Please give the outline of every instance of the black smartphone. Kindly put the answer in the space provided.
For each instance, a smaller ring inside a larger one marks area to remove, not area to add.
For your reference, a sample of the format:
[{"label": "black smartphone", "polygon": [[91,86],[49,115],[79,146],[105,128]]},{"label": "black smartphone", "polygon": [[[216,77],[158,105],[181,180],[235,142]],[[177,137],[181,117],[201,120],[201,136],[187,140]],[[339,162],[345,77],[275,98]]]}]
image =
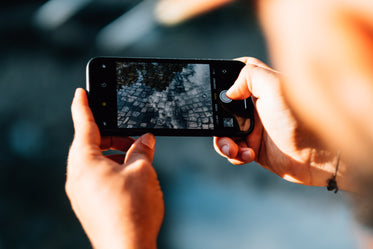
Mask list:
[{"label": "black smartphone", "polygon": [[253,106],[251,98],[235,101],[228,98],[225,93],[235,81],[245,64],[239,61],[227,60],[180,59],[96,57],[90,60],[87,65],[87,90],[89,98],[89,103],[100,131],[104,135],[113,135],[134,136],[150,132],[155,135],[176,136],[242,136],[247,135],[253,130],[254,124]]}]

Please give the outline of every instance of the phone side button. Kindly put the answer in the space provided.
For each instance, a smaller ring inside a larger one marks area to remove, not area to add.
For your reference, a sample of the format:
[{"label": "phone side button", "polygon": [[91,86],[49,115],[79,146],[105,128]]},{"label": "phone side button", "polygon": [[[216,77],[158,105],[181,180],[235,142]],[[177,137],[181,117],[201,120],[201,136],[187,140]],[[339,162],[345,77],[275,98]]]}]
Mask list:
[{"label": "phone side button", "polygon": [[212,78],[213,82],[213,88],[215,91],[216,87],[216,78]]}]

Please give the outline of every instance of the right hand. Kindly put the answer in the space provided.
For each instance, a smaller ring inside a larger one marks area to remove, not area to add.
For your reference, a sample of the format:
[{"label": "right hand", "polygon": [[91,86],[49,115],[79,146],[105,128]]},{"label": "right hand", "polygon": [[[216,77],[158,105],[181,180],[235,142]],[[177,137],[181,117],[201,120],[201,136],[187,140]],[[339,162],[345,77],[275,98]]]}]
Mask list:
[{"label": "right hand", "polygon": [[[228,97],[235,100],[244,99],[250,97],[252,98],[256,111],[255,116],[255,126],[253,132],[244,139],[239,140],[226,137],[214,138],[214,147],[219,154],[225,157],[233,164],[238,165],[248,163],[254,161],[258,162],[262,167],[266,168],[287,180],[305,185],[320,186],[326,186],[329,180],[333,175],[335,170],[336,152],[330,152],[325,149],[311,132],[305,129],[290,109],[286,101],[281,88],[281,75],[260,61],[254,58],[240,58],[246,65],[242,70],[238,78],[232,87],[227,92]],[[337,178],[339,187],[343,189],[349,188],[345,180],[346,170],[345,165],[341,163],[338,172]]]}]

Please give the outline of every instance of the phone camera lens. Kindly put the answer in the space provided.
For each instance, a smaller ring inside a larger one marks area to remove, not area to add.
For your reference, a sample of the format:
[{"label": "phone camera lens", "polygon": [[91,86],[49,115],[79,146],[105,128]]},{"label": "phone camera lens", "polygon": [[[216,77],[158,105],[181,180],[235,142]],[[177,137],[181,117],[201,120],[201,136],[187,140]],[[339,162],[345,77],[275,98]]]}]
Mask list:
[{"label": "phone camera lens", "polygon": [[228,70],[227,72],[227,69],[222,69],[221,72],[223,75],[227,74]]},{"label": "phone camera lens", "polygon": [[103,82],[99,85],[103,88],[106,88],[107,87],[107,83],[105,82]]},{"label": "phone camera lens", "polygon": [[106,69],[106,65],[104,64],[103,64],[100,66],[104,69]]}]

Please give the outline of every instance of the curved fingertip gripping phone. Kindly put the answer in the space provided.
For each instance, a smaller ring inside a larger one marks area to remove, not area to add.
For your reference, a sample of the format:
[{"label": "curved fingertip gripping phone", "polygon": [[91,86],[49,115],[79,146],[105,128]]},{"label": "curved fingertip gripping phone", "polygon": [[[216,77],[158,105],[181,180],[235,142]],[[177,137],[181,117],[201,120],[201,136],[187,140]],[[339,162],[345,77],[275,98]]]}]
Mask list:
[{"label": "curved fingertip gripping phone", "polygon": [[228,98],[225,93],[235,81],[245,64],[239,61],[227,60],[181,59],[97,57],[90,60],[87,65],[87,90],[89,98],[89,103],[100,131],[104,135],[134,136],[150,132],[155,135],[174,136],[247,136],[254,128],[254,110],[251,98],[237,101]]}]

